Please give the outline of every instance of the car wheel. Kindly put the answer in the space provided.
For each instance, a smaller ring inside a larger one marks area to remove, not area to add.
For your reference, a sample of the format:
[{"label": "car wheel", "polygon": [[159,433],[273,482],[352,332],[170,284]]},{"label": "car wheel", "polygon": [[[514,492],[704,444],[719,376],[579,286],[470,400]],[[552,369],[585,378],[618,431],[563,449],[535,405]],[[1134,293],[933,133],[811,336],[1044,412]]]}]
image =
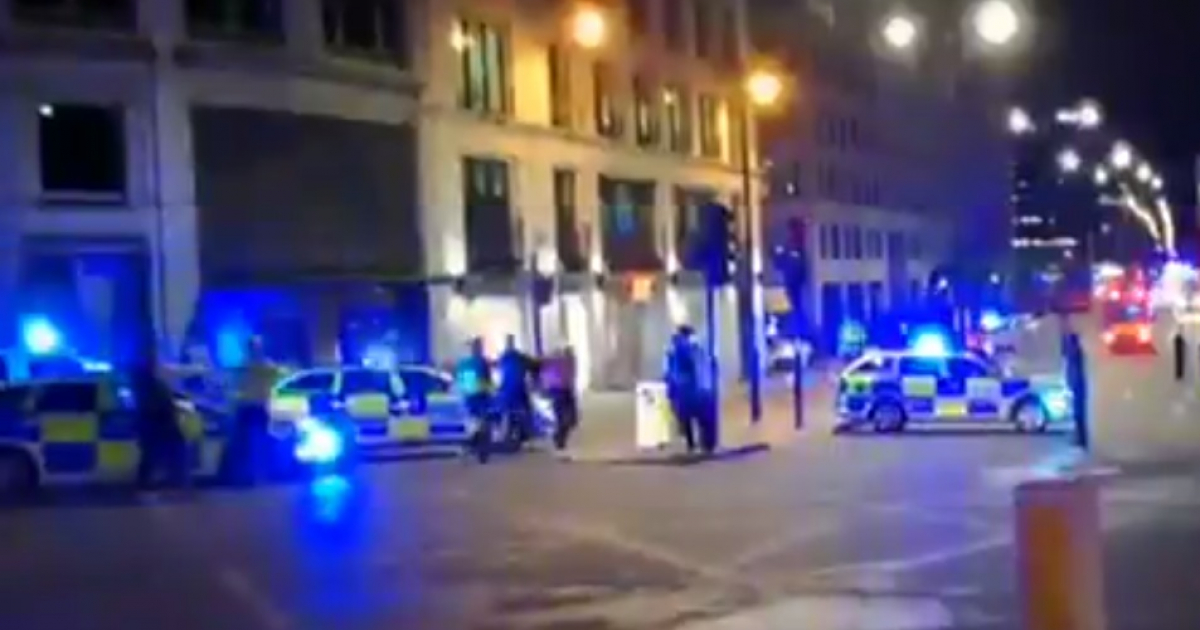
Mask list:
[{"label": "car wheel", "polygon": [[1041,433],[1047,431],[1049,424],[1049,415],[1045,407],[1040,401],[1033,399],[1027,399],[1018,405],[1013,411],[1013,421],[1018,431],[1026,433]]},{"label": "car wheel", "polygon": [[883,401],[875,405],[870,414],[870,420],[878,433],[896,433],[904,430],[908,420],[907,415],[902,405],[894,401]]},{"label": "car wheel", "polygon": [[2,451],[0,455],[0,501],[5,501],[29,497],[37,487],[37,470],[30,456],[24,452],[14,451]]}]

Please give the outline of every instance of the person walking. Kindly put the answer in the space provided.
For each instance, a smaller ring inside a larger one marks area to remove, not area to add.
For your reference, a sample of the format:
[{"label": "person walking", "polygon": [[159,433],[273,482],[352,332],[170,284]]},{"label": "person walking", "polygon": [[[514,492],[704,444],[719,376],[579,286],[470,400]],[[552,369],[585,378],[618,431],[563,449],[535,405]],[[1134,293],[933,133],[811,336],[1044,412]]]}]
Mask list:
[{"label": "person walking", "polygon": [[533,437],[531,385],[538,371],[537,361],[517,348],[515,335],[507,335],[505,347],[497,361],[499,380],[497,395],[497,402],[509,424],[509,436],[515,446],[520,447],[528,440]]},{"label": "person walking", "polygon": [[492,424],[494,411],[492,394],[494,385],[491,367],[484,353],[482,339],[474,338],[469,342],[467,354],[457,362],[454,368],[455,388],[462,400],[468,415],[475,423],[467,440],[480,463],[487,463],[490,457]]},{"label": "person walking", "polygon": [[681,435],[688,453],[694,453],[697,449],[697,431],[702,430],[701,425],[705,416],[702,376],[701,371],[705,369],[702,365],[704,353],[695,340],[693,328],[685,325],[679,327],[669,343],[666,355],[664,378],[667,388],[667,395]]},{"label": "person walking", "polygon": [[577,377],[577,364],[573,349],[568,345],[546,359],[539,370],[539,387],[550,399],[555,416],[554,445],[557,451],[563,452],[567,449],[571,434],[577,428],[579,417],[576,389]]}]

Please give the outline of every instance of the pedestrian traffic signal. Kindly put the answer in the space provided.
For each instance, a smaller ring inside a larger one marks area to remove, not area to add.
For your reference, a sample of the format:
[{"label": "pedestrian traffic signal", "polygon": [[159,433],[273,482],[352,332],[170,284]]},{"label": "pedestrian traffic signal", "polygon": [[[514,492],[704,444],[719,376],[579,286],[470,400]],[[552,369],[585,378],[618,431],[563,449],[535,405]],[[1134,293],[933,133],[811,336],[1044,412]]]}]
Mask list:
[{"label": "pedestrian traffic signal", "polygon": [[738,261],[740,249],[735,213],[728,207],[720,204],[709,203],[699,209],[700,227],[689,256],[689,261],[693,266],[703,270],[709,283],[715,285],[725,284],[730,281]]}]

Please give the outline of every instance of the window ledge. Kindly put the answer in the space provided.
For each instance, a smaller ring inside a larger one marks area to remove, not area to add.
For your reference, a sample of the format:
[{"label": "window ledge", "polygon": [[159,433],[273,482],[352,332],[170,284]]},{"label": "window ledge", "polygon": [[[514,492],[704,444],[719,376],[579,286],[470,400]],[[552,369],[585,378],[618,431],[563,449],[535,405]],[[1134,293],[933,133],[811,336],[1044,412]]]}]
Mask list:
[{"label": "window ledge", "polygon": [[37,200],[38,208],[52,210],[130,210],[128,197],[123,193],[106,193],[75,191],[48,191],[42,193]]}]

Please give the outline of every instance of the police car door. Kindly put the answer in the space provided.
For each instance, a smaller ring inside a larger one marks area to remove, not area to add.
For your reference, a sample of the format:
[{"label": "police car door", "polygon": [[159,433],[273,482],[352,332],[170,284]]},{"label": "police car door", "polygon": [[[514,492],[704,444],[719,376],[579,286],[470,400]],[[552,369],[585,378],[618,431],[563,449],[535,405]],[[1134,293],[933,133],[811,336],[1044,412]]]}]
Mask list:
[{"label": "police car door", "polygon": [[945,358],[932,357],[904,356],[899,363],[900,384],[906,413],[911,420],[927,420],[939,417],[938,403],[939,399],[939,387],[945,371]]},{"label": "police car door", "polygon": [[984,420],[993,420],[1000,416],[1002,404],[1002,383],[988,366],[972,356],[963,355],[950,358],[947,362],[947,371],[944,388],[939,388],[939,395],[945,394],[946,417],[961,419]]},{"label": "police car door", "polygon": [[131,478],[138,459],[135,427],[131,415],[122,413],[111,400],[102,400],[101,383],[94,381],[49,381],[40,385],[31,400],[36,420],[39,424],[41,457],[47,478],[56,482],[122,480]]},{"label": "police car door", "polygon": [[332,396],[336,386],[336,373],[331,370],[316,370],[303,372],[294,375],[277,384],[273,391],[270,404],[271,421],[290,423],[308,417],[320,415],[322,403]]},{"label": "police car door", "polygon": [[359,444],[375,444],[389,441],[390,422],[398,402],[397,394],[394,390],[390,375],[387,371],[364,368],[350,368],[342,372],[338,394],[346,415],[356,426]]},{"label": "police car door", "polygon": [[467,433],[467,414],[460,397],[455,393],[453,378],[445,373],[426,367],[413,366],[401,368],[400,373],[406,392],[406,397],[412,406],[414,412],[427,421],[428,439],[453,440],[465,438]]}]

